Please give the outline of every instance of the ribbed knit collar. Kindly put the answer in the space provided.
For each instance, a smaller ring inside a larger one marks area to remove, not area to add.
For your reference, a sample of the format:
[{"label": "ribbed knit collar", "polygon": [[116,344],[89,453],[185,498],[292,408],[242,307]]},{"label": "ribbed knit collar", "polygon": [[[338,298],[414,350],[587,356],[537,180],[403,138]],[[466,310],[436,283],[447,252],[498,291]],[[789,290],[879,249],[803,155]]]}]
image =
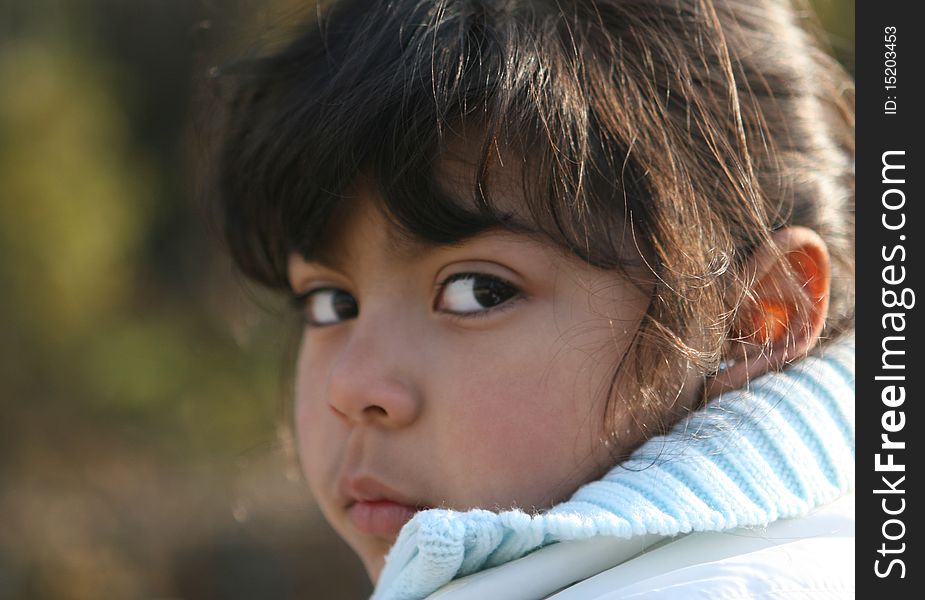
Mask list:
[{"label": "ribbed knit collar", "polygon": [[496,513],[485,510],[456,511],[441,509],[423,510],[405,525],[389,554],[372,599],[378,600],[423,598],[455,578],[509,562],[548,544],[602,535],[626,538],[647,534],[670,536],[696,531],[720,531],[740,527],[758,527],[783,518],[798,517],[847,493],[854,486],[854,336],[826,347],[820,356],[807,357],[782,372],[768,374],[754,380],[748,389],[724,393],[674,427],[668,434],[650,439],[604,477],[581,487],[570,499],[536,516],[517,510]]}]

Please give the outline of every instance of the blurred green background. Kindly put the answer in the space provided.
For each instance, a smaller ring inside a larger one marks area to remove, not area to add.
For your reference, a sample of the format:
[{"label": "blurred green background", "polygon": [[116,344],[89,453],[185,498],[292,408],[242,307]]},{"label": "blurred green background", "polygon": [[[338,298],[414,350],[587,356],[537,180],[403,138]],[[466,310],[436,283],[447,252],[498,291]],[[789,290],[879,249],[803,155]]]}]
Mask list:
[{"label": "blurred green background", "polygon": [[[240,280],[225,257],[198,195],[197,173],[209,134],[207,116],[222,94],[206,77],[211,66],[278,43],[293,24],[314,11],[313,2],[233,0],[0,0],[0,531],[0,598],[99,599],[103,598],[264,599],[365,597],[371,591],[361,565],[320,518],[286,446],[286,369],[297,328],[281,302]],[[840,0],[819,0],[815,3],[839,59],[853,69],[854,4]]]}]

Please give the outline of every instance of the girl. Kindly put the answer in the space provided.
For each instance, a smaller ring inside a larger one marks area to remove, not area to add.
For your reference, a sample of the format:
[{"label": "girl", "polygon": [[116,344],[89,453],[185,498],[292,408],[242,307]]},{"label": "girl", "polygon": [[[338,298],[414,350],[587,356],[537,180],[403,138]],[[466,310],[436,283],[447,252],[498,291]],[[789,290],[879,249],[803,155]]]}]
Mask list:
[{"label": "girl", "polygon": [[789,0],[368,0],[337,2],[309,25],[285,50],[242,66],[217,160],[216,189],[230,251],[243,272],[261,283],[291,293],[305,319],[296,371],[294,424],[303,472],[326,518],[360,557],[376,587],[374,597],[556,598],[822,596],[853,595],[850,545],[839,541],[853,534],[853,296],[852,82],[803,29]]}]

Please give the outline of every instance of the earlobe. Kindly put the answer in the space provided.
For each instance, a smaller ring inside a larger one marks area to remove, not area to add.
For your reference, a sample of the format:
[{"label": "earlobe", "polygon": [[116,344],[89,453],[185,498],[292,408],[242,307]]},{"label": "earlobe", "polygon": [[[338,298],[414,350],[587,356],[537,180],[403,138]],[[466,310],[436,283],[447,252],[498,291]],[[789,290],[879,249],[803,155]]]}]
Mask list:
[{"label": "earlobe", "polygon": [[802,227],[789,227],[773,232],[770,246],[760,248],[752,255],[746,270],[753,275],[746,302],[737,312],[730,332],[724,367],[706,379],[705,396],[710,397],[720,392],[745,386],[749,380],[807,354],[817,343],[827,317],[830,278],[829,255],[825,243],[815,231]]}]

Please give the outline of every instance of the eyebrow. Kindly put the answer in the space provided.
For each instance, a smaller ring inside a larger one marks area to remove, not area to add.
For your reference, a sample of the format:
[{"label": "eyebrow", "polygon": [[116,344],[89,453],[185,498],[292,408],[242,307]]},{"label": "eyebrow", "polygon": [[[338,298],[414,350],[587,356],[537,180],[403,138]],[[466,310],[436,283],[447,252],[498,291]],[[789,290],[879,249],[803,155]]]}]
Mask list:
[{"label": "eyebrow", "polygon": [[[487,225],[461,238],[445,242],[432,241],[417,237],[403,235],[391,226],[386,232],[387,239],[386,250],[389,259],[404,263],[410,262],[415,258],[425,252],[460,246],[471,242],[484,235],[494,232],[502,232],[527,235],[535,235],[538,231],[512,219],[504,225]],[[329,244],[318,247],[312,256],[305,258],[306,262],[317,264],[332,270],[344,272],[346,264],[350,262],[349,255],[342,246],[335,244]]]}]

